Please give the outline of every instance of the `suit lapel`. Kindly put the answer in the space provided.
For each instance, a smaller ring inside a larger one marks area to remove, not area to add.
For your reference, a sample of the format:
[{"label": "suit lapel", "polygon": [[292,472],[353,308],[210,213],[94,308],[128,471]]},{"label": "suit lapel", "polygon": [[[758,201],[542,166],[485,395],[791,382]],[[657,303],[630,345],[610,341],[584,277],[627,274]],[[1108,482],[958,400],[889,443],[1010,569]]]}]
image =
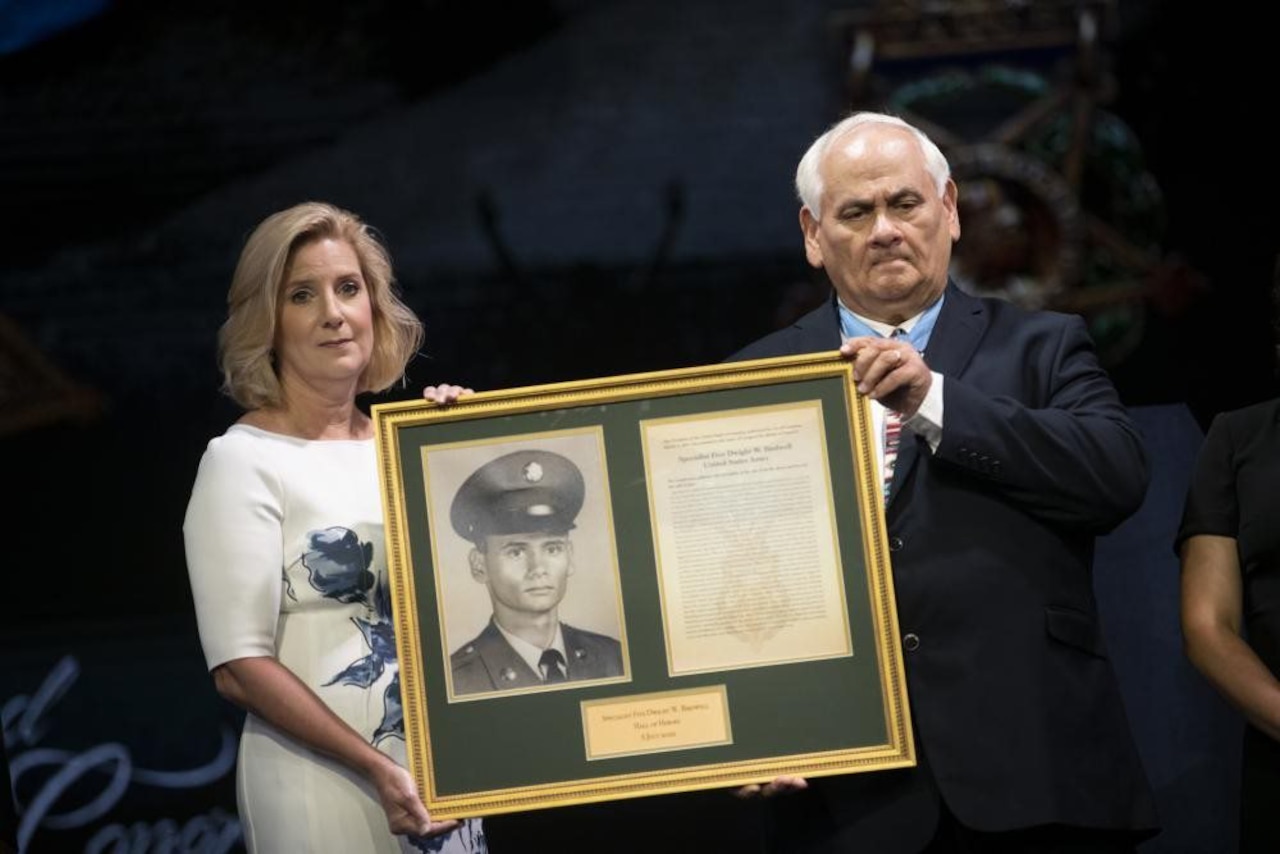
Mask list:
[{"label": "suit lapel", "polygon": [[[495,689],[502,690],[518,687],[527,687],[541,682],[540,676],[530,668],[527,662],[514,650],[491,620],[476,641],[476,645],[487,668]],[[512,678],[505,678],[508,673]]]},{"label": "suit lapel", "polygon": [[[948,377],[959,377],[976,351],[988,323],[986,309],[981,301],[961,291],[952,282],[948,282],[945,300],[926,348],[925,360],[931,370]],[[900,486],[913,470],[919,459],[919,441],[901,443],[896,461],[887,504],[892,505],[898,494]]]},{"label": "suit lapel", "polygon": [[838,349],[842,343],[839,313],[834,288],[830,297],[826,302],[797,320],[794,324],[800,335],[802,352],[819,352]]},{"label": "suit lapel", "polygon": [[946,298],[930,338],[925,354],[927,363],[932,370],[947,376],[957,376],[961,374],[976,350],[988,323],[986,309],[981,301],[963,292],[953,284],[949,283],[946,292]]}]

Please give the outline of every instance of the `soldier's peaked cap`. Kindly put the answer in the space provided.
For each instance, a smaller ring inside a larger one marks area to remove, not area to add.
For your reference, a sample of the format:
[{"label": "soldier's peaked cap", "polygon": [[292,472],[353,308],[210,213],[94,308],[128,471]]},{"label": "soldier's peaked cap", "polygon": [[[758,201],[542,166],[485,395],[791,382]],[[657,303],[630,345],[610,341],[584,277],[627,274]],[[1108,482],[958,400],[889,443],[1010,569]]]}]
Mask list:
[{"label": "soldier's peaked cap", "polygon": [[563,533],[573,528],[575,519],[583,504],[584,480],[579,468],[568,458],[550,451],[530,449],[508,453],[485,464],[472,473],[458,489],[451,507],[451,523],[457,534],[476,543],[489,534],[535,533]]}]

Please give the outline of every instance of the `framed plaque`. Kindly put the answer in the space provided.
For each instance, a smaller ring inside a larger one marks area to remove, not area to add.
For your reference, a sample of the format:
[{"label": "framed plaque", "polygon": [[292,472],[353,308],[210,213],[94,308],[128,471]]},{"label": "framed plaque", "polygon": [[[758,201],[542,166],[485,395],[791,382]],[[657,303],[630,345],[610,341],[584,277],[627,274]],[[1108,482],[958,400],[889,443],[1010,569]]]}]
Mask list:
[{"label": "framed plaque", "polygon": [[813,777],[911,766],[915,760],[868,400],[856,392],[849,364],[835,351],[476,393],[444,407],[422,399],[373,406],[409,766],[433,819],[460,818],[699,789],[731,788],[784,775]]}]

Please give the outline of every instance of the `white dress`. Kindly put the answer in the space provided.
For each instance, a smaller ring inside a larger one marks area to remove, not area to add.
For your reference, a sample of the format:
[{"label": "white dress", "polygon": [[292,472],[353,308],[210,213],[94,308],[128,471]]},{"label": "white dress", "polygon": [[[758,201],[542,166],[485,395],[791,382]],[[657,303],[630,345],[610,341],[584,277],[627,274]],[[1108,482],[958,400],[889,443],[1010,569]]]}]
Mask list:
[{"label": "white dress", "polygon": [[[350,725],[383,752],[405,764],[398,664],[391,617],[374,441],[307,441],[237,424],[209,443],[200,463],[184,523],[186,555],[202,646],[209,668],[243,656],[275,656]],[[429,840],[392,836],[373,786],[345,766],[311,750],[249,713],[240,740],[237,779],[238,808],[248,851],[263,854],[303,852],[439,852],[455,854],[487,851],[480,821],[466,822],[450,835]]]}]

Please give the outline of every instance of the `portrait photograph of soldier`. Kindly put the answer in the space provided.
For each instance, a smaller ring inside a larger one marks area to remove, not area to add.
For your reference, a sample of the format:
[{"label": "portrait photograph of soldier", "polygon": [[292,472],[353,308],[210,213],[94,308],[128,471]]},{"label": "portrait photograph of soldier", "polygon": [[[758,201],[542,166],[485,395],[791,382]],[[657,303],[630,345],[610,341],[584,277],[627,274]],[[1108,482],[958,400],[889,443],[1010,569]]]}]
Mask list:
[{"label": "portrait photograph of soldier", "polygon": [[[522,437],[519,441],[483,444],[428,452],[426,462],[437,527],[440,589],[445,647],[449,652],[450,693],[453,698],[550,687],[568,688],[600,680],[621,681],[628,678],[618,577],[601,442],[597,430]],[[445,519],[453,542],[446,546]]]}]

